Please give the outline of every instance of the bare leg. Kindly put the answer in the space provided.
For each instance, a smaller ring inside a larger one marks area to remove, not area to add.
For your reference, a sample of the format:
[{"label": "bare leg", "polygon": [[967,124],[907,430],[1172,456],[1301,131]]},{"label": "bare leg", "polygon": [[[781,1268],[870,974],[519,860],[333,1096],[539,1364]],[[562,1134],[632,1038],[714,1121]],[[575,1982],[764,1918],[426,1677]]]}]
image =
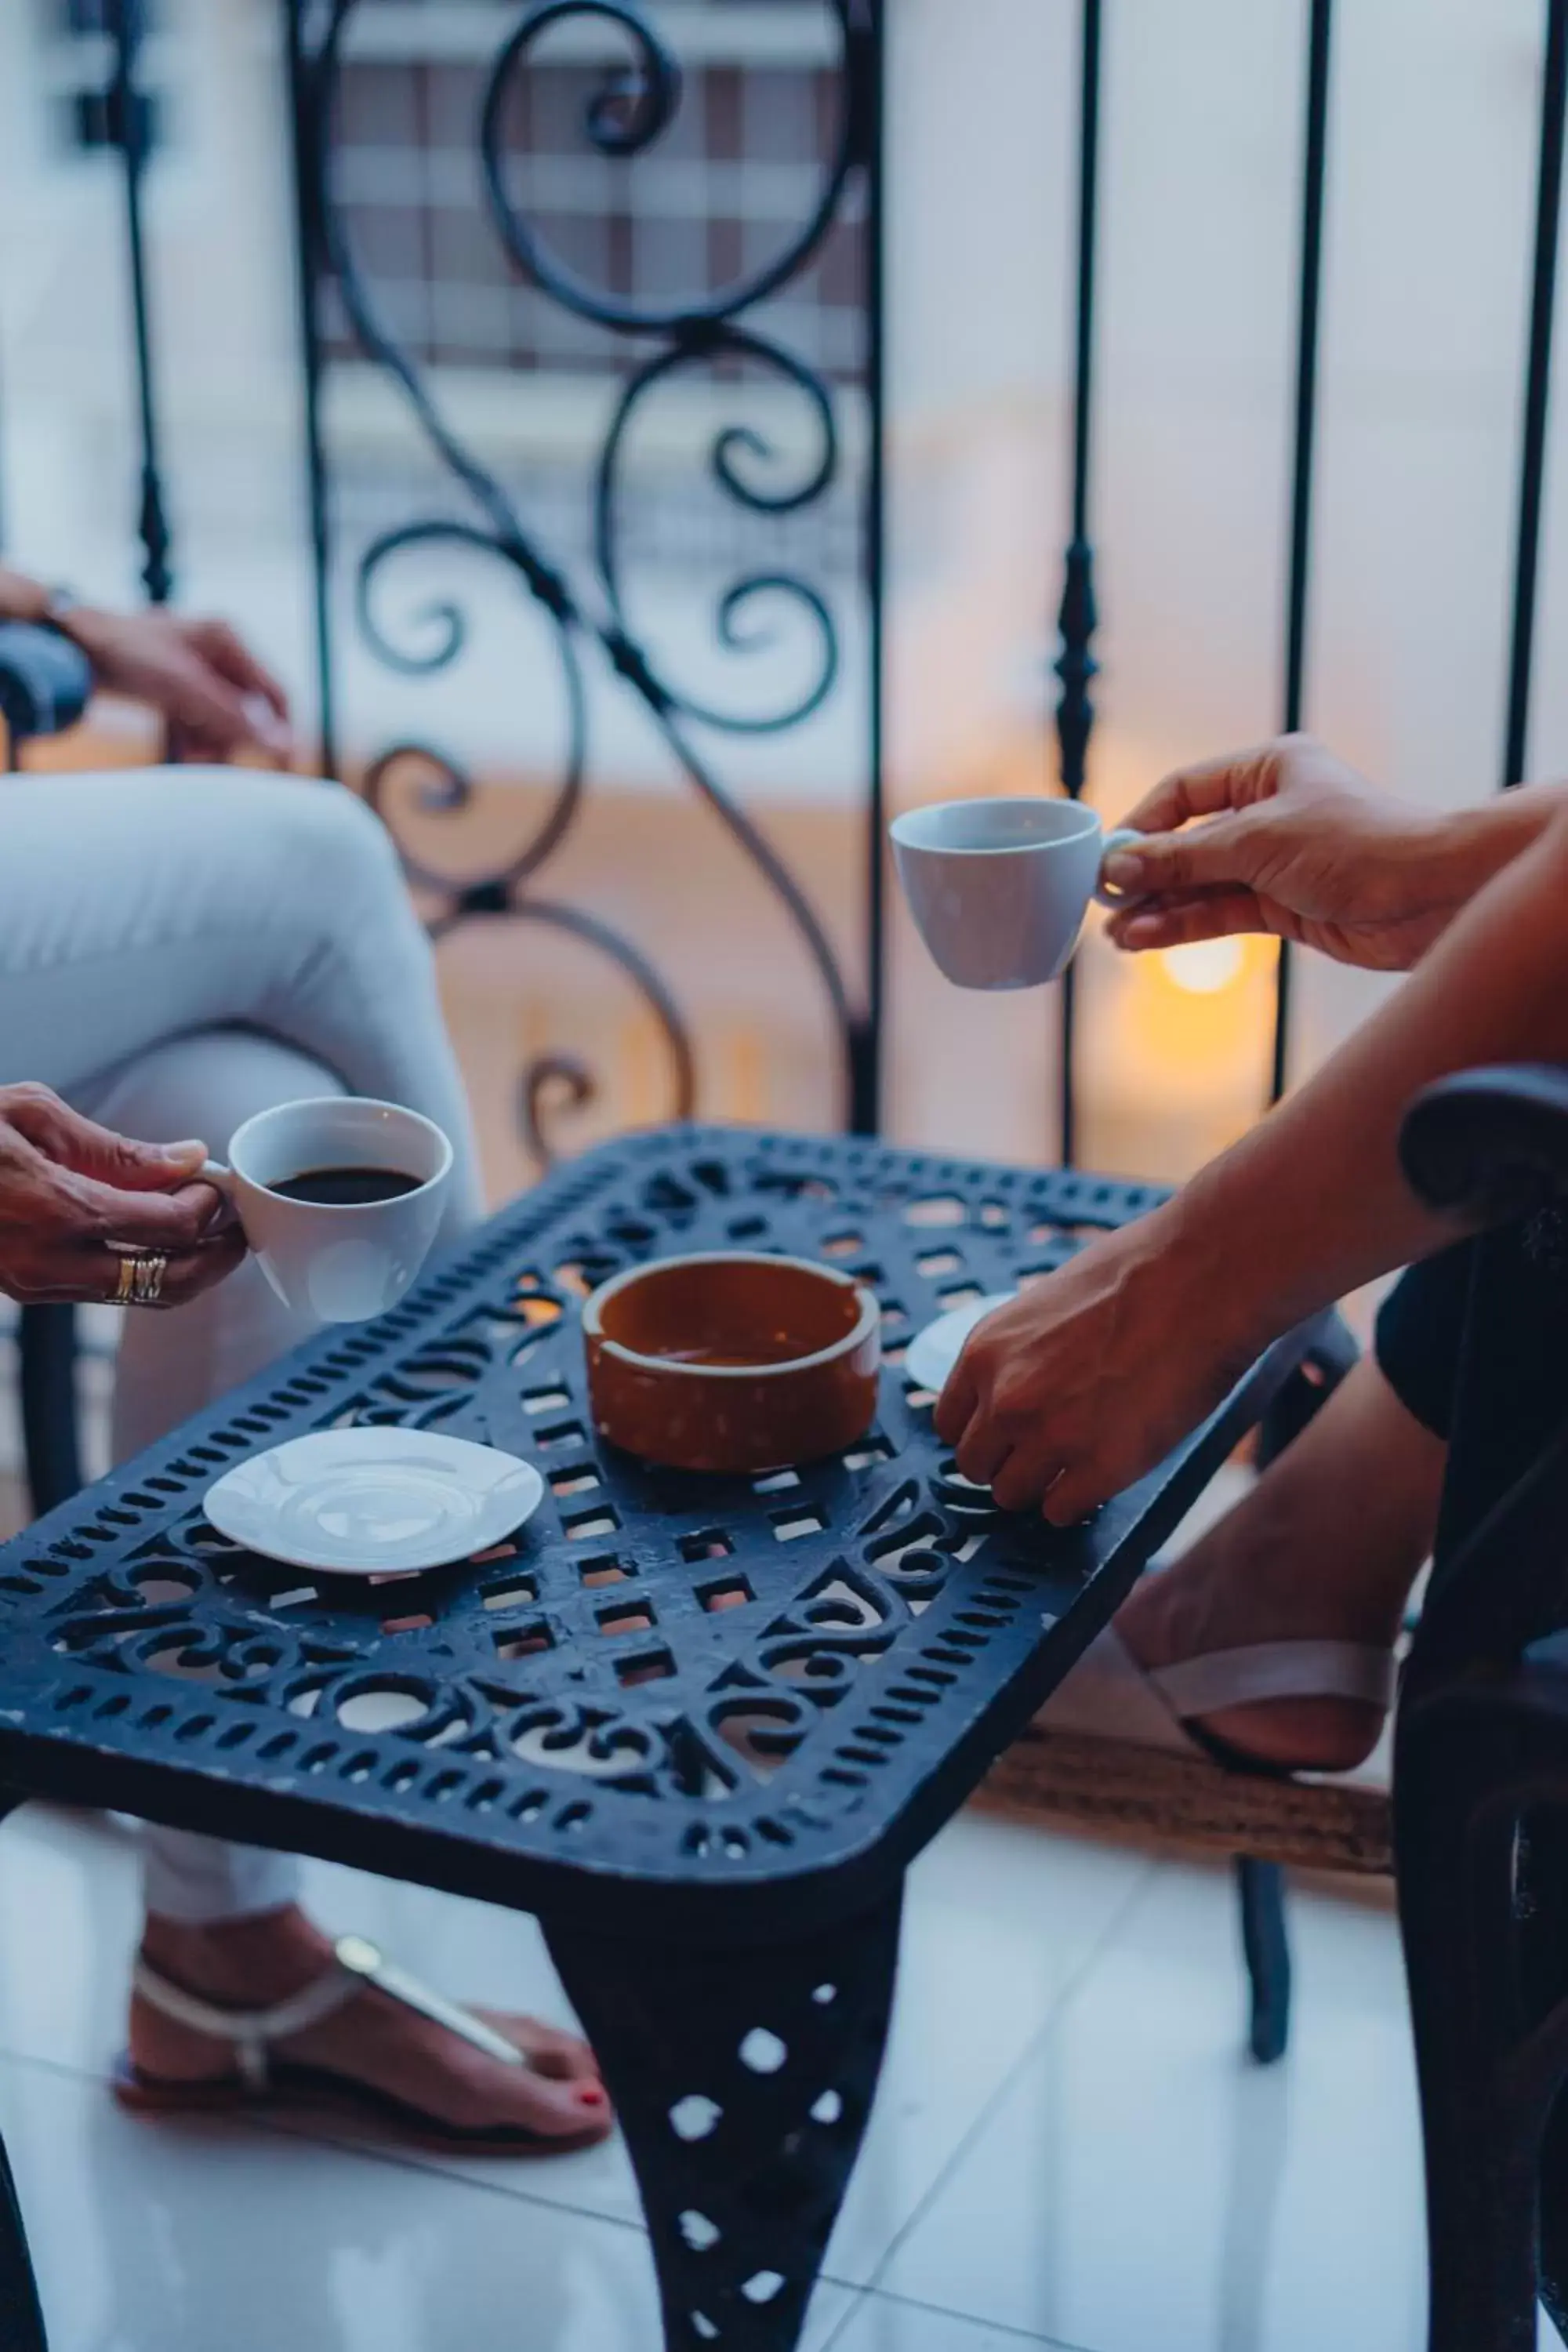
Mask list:
[{"label": "bare leg", "polygon": [[[1118,1615],[1118,1629],[1140,1664],[1154,1668],[1213,1652],[1278,1641],[1329,1638],[1391,1647],[1397,1637],[1412,1585],[1431,1549],[1446,1460],[1446,1446],[1410,1414],[1370,1358],[1356,1365],[1298,1440],[1279,1457],[1245,1498],[1169,1570],[1144,1580]],[[1352,1769],[1371,1752],[1382,1726],[1377,1710],[1350,1699],[1289,1699],[1223,1711],[1205,1720],[1206,1728],[1249,1756],[1279,1765],[1333,1771]]]}]

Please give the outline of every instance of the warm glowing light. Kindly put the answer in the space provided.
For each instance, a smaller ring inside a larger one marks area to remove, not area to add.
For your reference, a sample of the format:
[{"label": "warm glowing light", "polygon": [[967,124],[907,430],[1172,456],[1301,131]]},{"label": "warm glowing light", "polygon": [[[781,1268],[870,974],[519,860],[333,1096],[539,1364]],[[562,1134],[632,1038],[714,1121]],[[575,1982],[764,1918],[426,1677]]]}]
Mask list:
[{"label": "warm glowing light", "polygon": [[1232,937],[1195,942],[1163,950],[1159,959],[1165,976],[1182,992],[1198,995],[1215,995],[1235,984],[1244,973],[1246,956],[1242,940]]}]

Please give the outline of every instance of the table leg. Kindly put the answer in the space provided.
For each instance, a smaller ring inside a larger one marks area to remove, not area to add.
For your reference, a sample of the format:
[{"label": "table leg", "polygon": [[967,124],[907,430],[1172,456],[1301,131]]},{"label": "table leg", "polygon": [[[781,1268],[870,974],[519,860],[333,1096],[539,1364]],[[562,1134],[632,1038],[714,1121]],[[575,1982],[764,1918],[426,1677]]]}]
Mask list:
[{"label": "table leg", "polygon": [[806,1940],[720,1951],[605,1938],[545,1925],[551,1952],[603,2067],[638,2179],[662,2294],[666,2352],[792,2352],[865,2131],[883,2054],[896,1970],[901,1886],[865,1915]]}]

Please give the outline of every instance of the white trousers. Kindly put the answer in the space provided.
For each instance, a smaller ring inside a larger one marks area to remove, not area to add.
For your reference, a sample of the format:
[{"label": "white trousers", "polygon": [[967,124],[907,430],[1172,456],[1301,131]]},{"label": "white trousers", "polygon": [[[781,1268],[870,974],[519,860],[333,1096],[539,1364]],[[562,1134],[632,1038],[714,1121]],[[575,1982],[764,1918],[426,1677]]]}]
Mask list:
[{"label": "white trousers", "polygon": [[[0,777],[0,1083],[40,1080],[105,1125],[149,1141],[200,1137],[221,1157],[235,1129],[258,1110],[298,1097],[347,1091],[401,1102],[435,1120],[452,1139],[458,1156],[446,1239],[478,1215],[479,1192],[468,1105],[440,1013],[429,950],[384,830],[356,799],[334,785],[230,769],[188,768],[99,775]],[[135,1452],[293,1346],[307,1332],[248,1264],[223,1285],[181,1310],[128,1314],[116,1379],[112,1439],[117,1460]],[[148,1908],[191,1922],[262,1913],[294,1899],[294,1858],[151,1827],[144,1832]]]}]

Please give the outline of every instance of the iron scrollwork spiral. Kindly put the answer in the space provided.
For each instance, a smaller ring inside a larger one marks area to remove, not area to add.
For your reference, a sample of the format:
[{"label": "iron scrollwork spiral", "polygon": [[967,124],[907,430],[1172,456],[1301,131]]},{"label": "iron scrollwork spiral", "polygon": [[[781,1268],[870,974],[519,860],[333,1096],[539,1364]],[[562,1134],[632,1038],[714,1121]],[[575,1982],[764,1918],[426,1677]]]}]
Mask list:
[{"label": "iron scrollwork spiral", "polygon": [[[796,572],[775,565],[745,572],[719,595],[713,634],[723,653],[742,656],[774,642],[764,614],[791,613],[807,634],[805,682],[765,710],[722,706],[685,689],[659,667],[632,623],[624,577],[621,478],[628,436],[647,400],[680,371],[762,372],[802,402],[812,436],[807,461],[789,463],[755,425],[731,422],[713,433],[707,461],[711,480],[732,505],[762,517],[795,513],[826,498],[841,476],[841,444],[832,392],[819,373],[744,317],[813,266],[845,207],[847,189],[873,165],[875,0],[821,0],[837,26],[837,117],[808,216],[763,263],[713,291],[669,303],[639,302],[588,282],[565,265],[513,201],[507,167],[508,103],[551,27],[592,19],[626,38],[626,61],[608,66],[582,114],[584,139],[600,156],[623,163],[647,152],[675,122],[685,88],[679,58],[631,0],[537,0],[502,41],[484,82],[478,154],[490,224],[511,264],[544,299],[646,348],[624,384],[594,470],[592,601],[580,595],[527,524],[515,499],[455,429],[414,357],[384,323],[353,248],[332,168],[345,35],[360,0],[331,0],[319,41],[300,44],[306,69],[299,89],[303,215],[312,332],[321,345],[314,294],[331,280],[362,352],[395,379],[427,445],[474,509],[470,520],[419,519],[382,533],[357,558],[355,609],[362,638],[379,661],[405,674],[433,675],[457,664],[468,640],[467,616],[451,598],[431,600],[394,632],[379,610],[378,591],[389,566],[430,546],[465,547],[500,561],[543,618],[552,638],[566,708],[566,750],[544,814],[504,864],[463,878],[436,870],[400,838],[401,782],[415,774],[425,815],[458,816],[474,803],[474,782],[461,765],[428,743],[397,742],[371,763],[363,786],[397,836],[411,878],[434,902],[437,936],[473,918],[504,916],[569,930],[616,962],[652,1014],[668,1048],[676,1114],[695,1108],[695,1055],[684,1016],[652,966],[628,940],[597,919],[534,895],[533,881],[576,823],[587,782],[590,727],[584,659],[595,646],[645,708],[686,777],[784,907],[816,970],[832,1015],[847,1092],[852,1081],[858,1016],[836,951],[808,896],[754,821],[721,782],[695,731],[773,736],[805,722],[830,696],[842,670],[837,626],[826,596]],[[522,1125],[538,1157],[552,1158],[547,1107],[562,1097],[579,1108],[595,1091],[591,1075],[574,1059],[550,1054],[523,1075]],[[310,0],[288,0],[301,33]]]}]

